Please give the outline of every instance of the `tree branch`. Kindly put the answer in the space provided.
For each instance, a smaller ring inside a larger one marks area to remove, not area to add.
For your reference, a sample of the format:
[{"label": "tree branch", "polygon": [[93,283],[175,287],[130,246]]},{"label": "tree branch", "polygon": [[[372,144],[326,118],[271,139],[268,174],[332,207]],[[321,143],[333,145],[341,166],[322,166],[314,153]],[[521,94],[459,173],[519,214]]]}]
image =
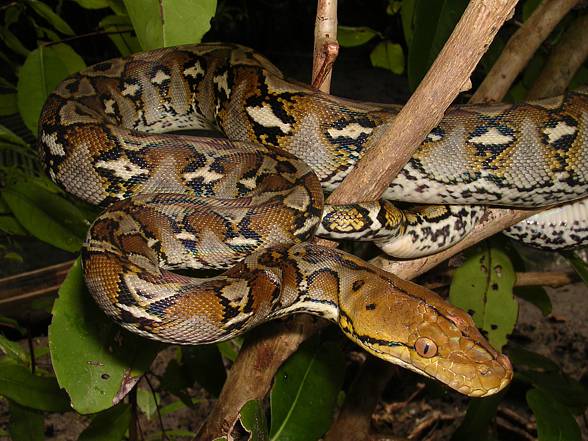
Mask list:
[{"label": "tree branch", "polygon": [[577,4],[579,0],[544,0],[510,39],[501,54],[480,86],[472,97],[472,101],[479,102],[500,101],[505,95],[518,74],[522,71],[537,49],[553,29],[570,10]]},{"label": "tree branch", "polygon": [[382,132],[377,143],[370,148],[343,182],[328,199],[328,203],[337,204],[374,200],[380,197],[390,183],[407,162],[426,136],[441,120],[446,110],[465,86],[470,87],[469,77],[499,29],[512,12],[516,4],[516,0],[496,0],[492,1],[472,0],[439,55],[415,92],[391,123]]},{"label": "tree branch", "polygon": [[542,71],[532,86],[527,95],[527,99],[537,99],[559,95],[563,93],[577,71],[588,57],[588,32],[585,31],[588,27],[588,15],[583,15],[575,19],[563,35],[558,43],[552,50]]}]

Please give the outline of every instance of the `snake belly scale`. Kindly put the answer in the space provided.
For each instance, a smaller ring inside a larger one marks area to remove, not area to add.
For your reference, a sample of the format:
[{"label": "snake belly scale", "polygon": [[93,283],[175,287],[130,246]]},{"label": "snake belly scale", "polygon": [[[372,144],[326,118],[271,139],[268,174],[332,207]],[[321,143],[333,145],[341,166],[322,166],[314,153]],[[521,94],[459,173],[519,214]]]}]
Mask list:
[{"label": "snake belly scale", "polygon": [[[295,82],[285,80],[273,65],[251,49],[225,44],[204,44],[157,50],[97,64],[65,80],[48,98],[40,119],[39,146],[49,176],[71,194],[106,209],[91,226],[82,254],[85,279],[92,295],[107,314],[124,327],[153,339],[182,344],[208,343],[231,338],[265,321],[301,311],[316,314],[337,322],[347,337],[377,356],[438,380],[467,395],[485,396],[503,389],[513,376],[508,359],[489,346],[467,314],[443,301],[435,294],[374,267],[349,254],[304,242],[315,233],[380,241],[384,247],[397,237],[410,249],[419,241],[424,252],[449,245],[474,224],[481,210],[460,205],[402,211],[388,203],[368,203],[345,207],[323,207],[322,189],[332,191],[371,145],[379,140],[382,125],[394,117],[394,109],[327,96]],[[588,151],[584,142],[586,97],[579,92],[546,103],[455,109],[429,136],[385,196],[417,203],[465,204],[548,205],[582,198],[588,191]],[[162,133],[174,130],[218,127],[231,141]],[[196,279],[170,271],[178,268],[226,268],[217,278]],[[423,221],[430,221],[439,228],[423,227]]]}]

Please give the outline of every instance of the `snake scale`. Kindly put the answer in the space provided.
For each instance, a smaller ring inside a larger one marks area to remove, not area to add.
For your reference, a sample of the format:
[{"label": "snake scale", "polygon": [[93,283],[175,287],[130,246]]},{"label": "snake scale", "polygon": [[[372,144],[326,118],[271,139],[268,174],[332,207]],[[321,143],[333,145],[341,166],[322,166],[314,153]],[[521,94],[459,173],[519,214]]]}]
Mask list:
[{"label": "snake scale", "polygon": [[[539,103],[452,108],[437,128],[433,130],[385,194],[385,199],[450,205],[402,210],[386,201],[324,208],[323,190],[332,191],[371,145],[380,140],[383,125],[394,117],[396,109],[333,97],[285,79],[269,61],[250,49],[230,44],[202,44],[157,50],[99,63],[64,80],[45,102],[39,125],[39,150],[49,176],[73,196],[106,208],[91,226],[82,253],[85,280],[98,305],[120,325],[149,338],[180,344],[211,343],[231,338],[263,322],[297,312],[313,313],[335,321],[349,338],[374,355],[440,381],[469,396],[490,396],[505,387],[513,376],[510,362],[487,343],[468,314],[446,303],[434,293],[381,270],[352,255],[306,242],[313,234],[374,240],[388,252],[409,256],[444,248],[467,232],[483,212],[471,203],[532,207],[579,199],[588,193],[587,96],[579,92]],[[585,205],[575,205],[581,216],[561,231],[520,230],[513,233],[558,246],[570,238],[578,243],[586,240]],[[228,139],[197,137],[163,132],[213,127],[221,130]],[[183,268],[213,268],[226,270],[216,277],[198,279],[172,271]]]}]

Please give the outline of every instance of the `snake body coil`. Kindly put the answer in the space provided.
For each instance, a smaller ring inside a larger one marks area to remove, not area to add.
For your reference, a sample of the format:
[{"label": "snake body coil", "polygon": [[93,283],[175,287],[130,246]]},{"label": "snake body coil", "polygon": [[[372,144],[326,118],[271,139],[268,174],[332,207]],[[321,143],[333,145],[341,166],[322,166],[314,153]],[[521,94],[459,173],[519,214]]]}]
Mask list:
[{"label": "snake body coil", "polygon": [[[316,231],[327,236],[375,239],[386,250],[400,249],[403,255],[446,247],[470,229],[482,211],[476,208],[450,206],[402,211],[387,202],[323,208],[322,189],[333,190],[370,146],[379,141],[382,125],[395,116],[393,110],[328,96],[283,78],[272,64],[248,48],[221,44],[204,44],[158,50],[97,64],[65,80],[47,100],[40,119],[39,147],[50,177],[74,196],[107,208],[93,223],[83,249],[84,275],[91,293],[105,312],[123,326],[153,339],[184,344],[208,343],[228,339],[260,323],[295,312],[316,313],[337,322],[345,334],[372,354],[439,380],[470,396],[484,396],[501,390],[513,377],[509,361],[488,345],[469,316],[423,288],[397,278],[343,252],[303,242]],[[385,197],[421,203],[538,206],[575,200],[588,193],[588,149],[585,145],[586,95],[577,92],[551,101],[513,106],[455,108],[430,135],[391,186]],[[160,133],[169,130],[218,127],[231,141]],[[220,277],[195,279],[169,271],[180,268],[229,268]],[[585,241],[581,214],[574,235]]]}]

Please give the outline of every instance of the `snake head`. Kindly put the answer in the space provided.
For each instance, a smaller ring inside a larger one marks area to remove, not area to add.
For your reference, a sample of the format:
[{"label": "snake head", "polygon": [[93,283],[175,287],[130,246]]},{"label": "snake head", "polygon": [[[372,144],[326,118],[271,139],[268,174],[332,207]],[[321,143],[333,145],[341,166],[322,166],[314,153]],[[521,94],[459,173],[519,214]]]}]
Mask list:
[{"label": "snake head", "polygon": [[509,359],[495,350],[481,334],[468,314],[445,301],[433,292],[372,267],[373,273],[350,276],[347,281],[349,294],[340,299],[339,325],[350,338],[375,356],[442,382],[461,393],[473,397],[484,397],[498,392],[511,382],[513,374]]}]

